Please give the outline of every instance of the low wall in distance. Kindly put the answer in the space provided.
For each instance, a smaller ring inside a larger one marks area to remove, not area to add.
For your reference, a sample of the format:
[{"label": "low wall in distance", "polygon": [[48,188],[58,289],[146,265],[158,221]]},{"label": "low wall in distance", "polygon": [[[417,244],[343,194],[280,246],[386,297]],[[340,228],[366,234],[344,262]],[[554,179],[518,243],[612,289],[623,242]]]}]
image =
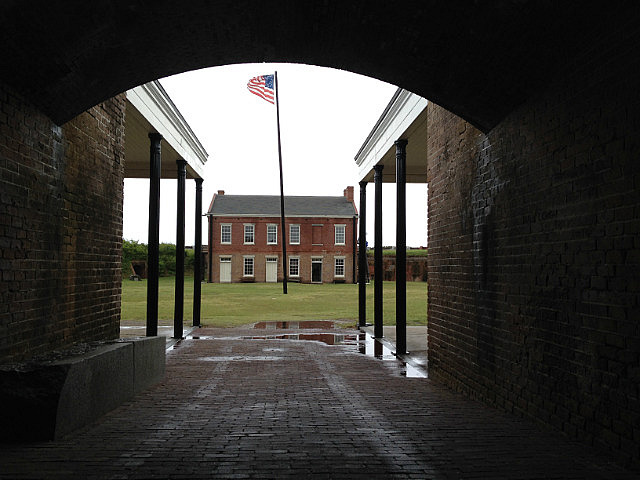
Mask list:
[{"label": "low wall in distance", "polygon": [[[426,282],[428,278],[427,269],[427,257],[407,257],[406,262],[406,281],[422,281]],[[384,276],[383,280],[388,281],[396,281],[396,257],[391,255],[383,256],[383,270]],[[374,279],[374,256],[368,256],[369,278]]]}]

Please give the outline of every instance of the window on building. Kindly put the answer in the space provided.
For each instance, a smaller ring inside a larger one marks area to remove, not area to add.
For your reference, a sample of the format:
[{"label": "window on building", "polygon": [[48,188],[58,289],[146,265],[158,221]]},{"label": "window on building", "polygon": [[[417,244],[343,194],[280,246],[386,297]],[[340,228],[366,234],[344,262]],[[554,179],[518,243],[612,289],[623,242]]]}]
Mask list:
[{"label": "window on building", "polygon": [[334,273],[335,277],[344,277],[345,275],[345,258],[341,257],[337,257],[336,259],[335,257],[335,268]]},{"label": "window on building", "polygon": [[289,239],[289,243],[295,245],[301,244],[300,243],[300,225],[295,224],[291,224],[290,226]]},{"label": "window on building", "polygon": [[254,275],[254,257],[244,257],[244,266],[243,275],[246,277],[253,277]]},{"label": "window on building", "polygon": [[231,244],[232,240],[231,233],[231,224],[222,224],[221,227],[221,243],[224,244]]},{"label": "window on building", "polygon": [[271,224],[267,225],[267,244],[277,244],[277,225],[275,224]]},{"label": "window on building", "polygon": [[335,225],[335,244],[338,245],[345,245],[345,225]]},{"label": "window on building", "polygon": [[297,257],[290,257],[289,260],[289,276],[292,277],[299,277],[299,258]]},{"label": "window on building", "polygon": [[244,227],[244,244],[254,244],[255,242],[255,226],[252,224],[245,224]]}]

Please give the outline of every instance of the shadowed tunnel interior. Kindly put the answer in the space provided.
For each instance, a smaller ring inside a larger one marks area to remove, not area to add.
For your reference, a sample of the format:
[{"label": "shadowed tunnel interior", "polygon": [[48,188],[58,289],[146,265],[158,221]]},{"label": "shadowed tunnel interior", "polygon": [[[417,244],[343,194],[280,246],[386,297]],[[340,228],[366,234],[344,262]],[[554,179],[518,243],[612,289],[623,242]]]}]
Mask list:
[{"label": "shadowed tunnel interior", "polygon": [[594,31],[616,13],[610,5],[605,11],[591,2],[516,1],[478,2],[405,1],[283,1],[273,8],[255,8],[255,2],[241,0],[170,2],[96,0],[92,2],[70,1],[59,4],[44,1],[4,2],[1,11],[3,53],[0,63],[4,81],[16,87],[58,123],[63,123],[94,105],[127,89],[165,76],[199,68],[237,63],[268,62],[304,63],[347,70],[395,84],[431,100],[486,131],[552,77],[558,65],[571,60],[577,47],[594,38]]},{"label": "shadowed tunnel interior", "polygon": [[427,99],[425,168],[429,185],[429,367],[431,379],[506,411],[533,419],[609,452],[622,463],[638,466],[640,461],[640,155],[640,10],[635,2],[522,1],[282,1],[265,10],[252,1],[12,1],[0,4],[0,140],[1,208],[0,359],[22,358],[76,342],[110,339],[117,337],[121,289],[122,192],[126,90],[164,76],[205,67],[250,62],[292,62],[344,69],[398,85]]}]

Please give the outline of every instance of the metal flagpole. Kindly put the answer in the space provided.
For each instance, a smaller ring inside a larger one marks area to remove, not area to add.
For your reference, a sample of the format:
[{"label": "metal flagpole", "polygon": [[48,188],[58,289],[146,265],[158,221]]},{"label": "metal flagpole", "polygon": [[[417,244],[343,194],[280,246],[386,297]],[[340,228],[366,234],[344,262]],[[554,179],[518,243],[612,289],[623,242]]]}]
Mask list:
[{"label": "metal flagpole", "polygon": [[279,102],[278,89],[277,70],[274,75],[274,85],[276,106],[277,118],[278,148],[280,176],[280,194],[281,216],[281,230],[283,258],[282,262],[283,268],[283,294],[287,294],[287,282],[288,276],[286,246],[287,239],[285,225],[285,207],[284,202],[283,179],[282,159],[281,148],[280,124],[279,119]]}]

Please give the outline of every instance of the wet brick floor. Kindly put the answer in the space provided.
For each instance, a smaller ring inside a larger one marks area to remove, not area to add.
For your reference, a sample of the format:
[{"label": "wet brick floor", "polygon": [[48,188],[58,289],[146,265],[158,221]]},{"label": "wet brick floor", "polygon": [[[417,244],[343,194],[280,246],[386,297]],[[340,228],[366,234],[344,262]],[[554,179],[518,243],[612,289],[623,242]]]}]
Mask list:
[{"label": "wet brick floor", "polygon": [[222,335],[237,337],[249,334],[241,330],[200,329],[200,339],[187,339],[168,351],[166,379],[66,440],[0,448],[0,479],[166,479],[249,478],[426,479],[430,478],[501,479],[549,478],[566,479],[601,478],[617,479],[638,478],[595,454],[593,450],[568,442],[562,437],[448,391],[426,378],[405,378],[397,374],[393,365],[359,353],[353,346],[329,346],[315,341],[216,339]]}]

